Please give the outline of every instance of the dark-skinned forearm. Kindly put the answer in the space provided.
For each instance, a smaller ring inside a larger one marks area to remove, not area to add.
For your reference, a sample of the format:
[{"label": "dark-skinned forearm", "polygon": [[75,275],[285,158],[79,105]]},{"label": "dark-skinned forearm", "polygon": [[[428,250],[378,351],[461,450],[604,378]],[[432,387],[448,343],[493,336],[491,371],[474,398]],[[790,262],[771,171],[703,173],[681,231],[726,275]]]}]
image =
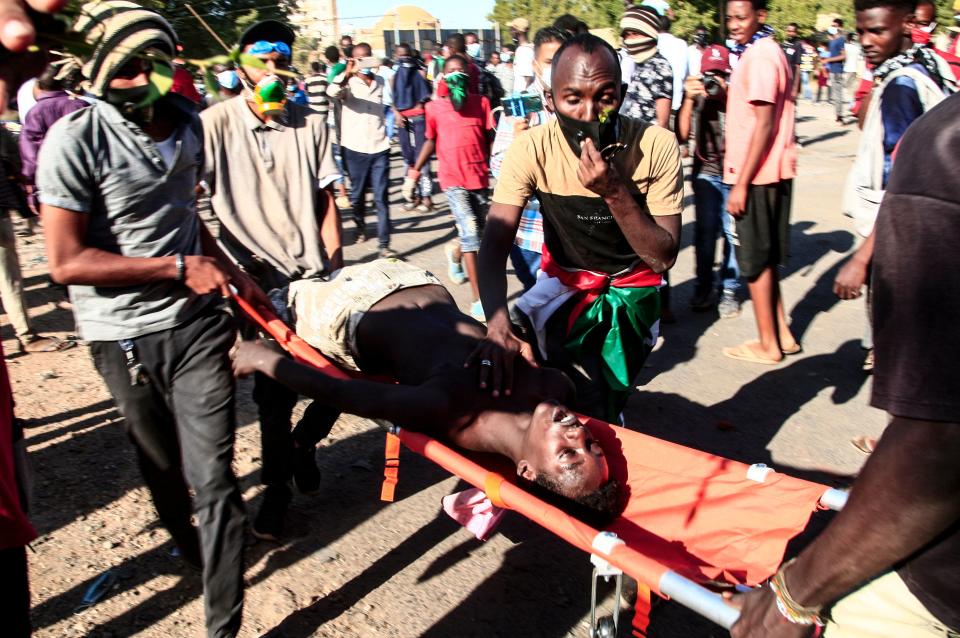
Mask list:
[{"label": "dark-skinned forearm", "polygon": [[612,195],[603,197],[626,238],[639,257],[656,273],[662,273],[670,269],[675,262],[679,248],[678,243],[668,231],[661,227],[643,210],[626,187],[621,184]]},{"label": "dark-skinned forearm", "polygon": [[488,319],[493,321],[495,317],[508,321],[506,264],[516,232],[514,228],[512,237],[509,230],[498,225],[488,225],[484,232],[478,257],[478,286],[483,307]]},{"label": "dark-skinned forearm", "polygon": [[91,247],[85,247],[68,259],[50,265],[50,273],[53,280],[63,285],[82,285],[102,287],[119,287],[134,286],[176,279],[178,275],[175,256],[148,258],[133,258]]},{"label": "dark-skinned forearm", "polygon": [[338,270],[343,267],[343,254],[342,225],[336,205],[332,187],[328,186],[320,191],[319,195],[325,210],[320,226],[319,237],[326,253],[331,271]]},{"label": "dark-skinned forearm", "polygon": [[875,239],[875,232],[871,232],[861,245],[855,252],[852,259],[856,260],[866,267],[870,265],[874,251]]},{"label": "dark-skinned forearm", "polygon": [[420,430],[420,424],[432,425],[435,420],[432,416],[434,411],[442,412],[445,408],[443,404],[443,398],[415,387],[368,381],[360,379],[336,379],[310,367],[300,364],[280,355],[276,356],[261,368],[261,372],[292,389],[300,395],[309,397],[343,412],[371,419],[382,419],[407,425],[412,424]]},{"label": "dark-skinned forearm", "polygon": [[846,506],[824,532],[802,552],[796,563],[786,571],[788,588],[796,601],[809,606],[830,604],[870,578],[890,568],[931,541],[960,517],[960,466],[956,463],[960,455],[960,424],[916,421],[902,418],[894,418],[858,477]]},{"label": "dark-skinned forearm", "polygon": [[420,171],[430,160],[435,150],[436,144],[435,140],[431,139],[425,139],[421,152],[413,167],[414,171]]},{"label": "dark-skinned forearm", "polygon": [[223,251],[209,230],[203,222],[199,220],[200,230],[201,251],[203,255],[216,259],[218,263],[231,278],[236,278],[240,272],[239,268]]},{"label": "dark-skinned forearm", "polygon": [[695,98],[685,97],[683,101],[676,120],[677,136],[680,143],[685,143],[689,140],[695,103]]}]

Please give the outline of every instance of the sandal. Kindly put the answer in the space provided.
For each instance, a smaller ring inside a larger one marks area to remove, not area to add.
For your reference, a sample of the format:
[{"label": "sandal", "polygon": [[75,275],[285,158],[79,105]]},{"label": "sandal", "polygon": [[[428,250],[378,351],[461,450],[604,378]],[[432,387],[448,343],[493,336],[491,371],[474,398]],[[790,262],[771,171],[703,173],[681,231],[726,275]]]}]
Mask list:
[{"label": "sandal", "polygon": [[724,356],[736,360],[767,365],[776,365],[780,363],[780,360],[776,360],[761,356],[748,346],[748,342],[737,346],[723,348],[722,352]]},{"label": "sandal", "polygon": [[20,353],[36,353],[59,352],[75,347],[78,343],[73,340],[64,340],[54,336],[29,335],[22,338],[18,339]]},{"label": "sandal", "polygon": [[875,360],[874,355],[874,349],[869,349],[865,357],[865,359],[862,365],[862,371],[868,374],[872,374],[874,367]]},{"label": "sandal", "polygon": [[785,355],[793,355],[798,354],[802,352],[802,348],[801,344],[797,342],[792,347],[788,348],[781,348],[781,352]]}]

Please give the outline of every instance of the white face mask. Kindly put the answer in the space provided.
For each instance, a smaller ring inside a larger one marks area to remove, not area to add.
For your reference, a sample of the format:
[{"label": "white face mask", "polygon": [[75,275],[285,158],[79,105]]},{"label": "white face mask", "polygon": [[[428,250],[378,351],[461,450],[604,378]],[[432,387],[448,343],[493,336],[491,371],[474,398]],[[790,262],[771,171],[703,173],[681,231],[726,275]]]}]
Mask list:
[{"label": "white face mask", "polygon": [[831,35],[836,35],[838,32],[838,28],[834,26],[830,26],[828,29],[828,33]]},{"label": "white face mask", "polygon": [[538,78],[540,83],[543,90],[549,90],[551,86],[552,72],[552,67],[548,65],[542,68],[539,78]]},{"label": "white face mask", "polygon": [[501,61],[504,62],[510,62],[512,54],[508,52],[502,52],[501,55]]}]

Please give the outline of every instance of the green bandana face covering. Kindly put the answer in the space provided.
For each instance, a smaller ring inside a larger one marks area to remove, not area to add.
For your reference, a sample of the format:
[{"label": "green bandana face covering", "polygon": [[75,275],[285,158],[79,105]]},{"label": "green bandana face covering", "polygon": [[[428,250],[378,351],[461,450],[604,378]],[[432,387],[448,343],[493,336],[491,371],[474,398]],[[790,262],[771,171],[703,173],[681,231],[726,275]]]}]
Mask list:
[{"label": "green bandana face covering", "polygon": [[125,89],[106,89],[105,100],[116,107],[124,113],[128,113],[138,110],[147,108],[169,92],[173,84],[173,69],[168,63],[154,59],[147,85]]},{"label": "green bandana face covering", "polygon": [[577,157],[581,154],[580,142],[590,138],[599,152],[617,141],[617,131],[618,113],[615,109],[606,113],[604,123],[597,120],[587,122],[573,119],[558,112],[556,113],[564,138]]},{"label": "green bandana face covering", "polygon": [[444,76],[444,81],[449,91],[449,95],[452,103],[455,110],[460,110],[465,102],[468,91],[468,82],[469,76],[465,73],[459,71]]}]

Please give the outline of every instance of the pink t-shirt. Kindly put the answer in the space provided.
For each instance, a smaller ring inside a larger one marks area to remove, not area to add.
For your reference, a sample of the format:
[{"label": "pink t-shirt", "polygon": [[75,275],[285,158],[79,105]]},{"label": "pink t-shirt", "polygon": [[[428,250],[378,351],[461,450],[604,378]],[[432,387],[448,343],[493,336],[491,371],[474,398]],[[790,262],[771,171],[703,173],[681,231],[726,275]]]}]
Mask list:
[{"label": "pink t-shirt", "polygon": [[724,183],[736,184],[745,161],[756,122],[756,102],[774,104],[774,139],[751,183],[756,185],[769,184],[793,178],[796,174],[796,150],[794,140],[795,103],[791,93],[791,72],[782,49],[772,37],[759,39],[742,55],[732,74],[728,94],[726,117],[724,175]]}]

